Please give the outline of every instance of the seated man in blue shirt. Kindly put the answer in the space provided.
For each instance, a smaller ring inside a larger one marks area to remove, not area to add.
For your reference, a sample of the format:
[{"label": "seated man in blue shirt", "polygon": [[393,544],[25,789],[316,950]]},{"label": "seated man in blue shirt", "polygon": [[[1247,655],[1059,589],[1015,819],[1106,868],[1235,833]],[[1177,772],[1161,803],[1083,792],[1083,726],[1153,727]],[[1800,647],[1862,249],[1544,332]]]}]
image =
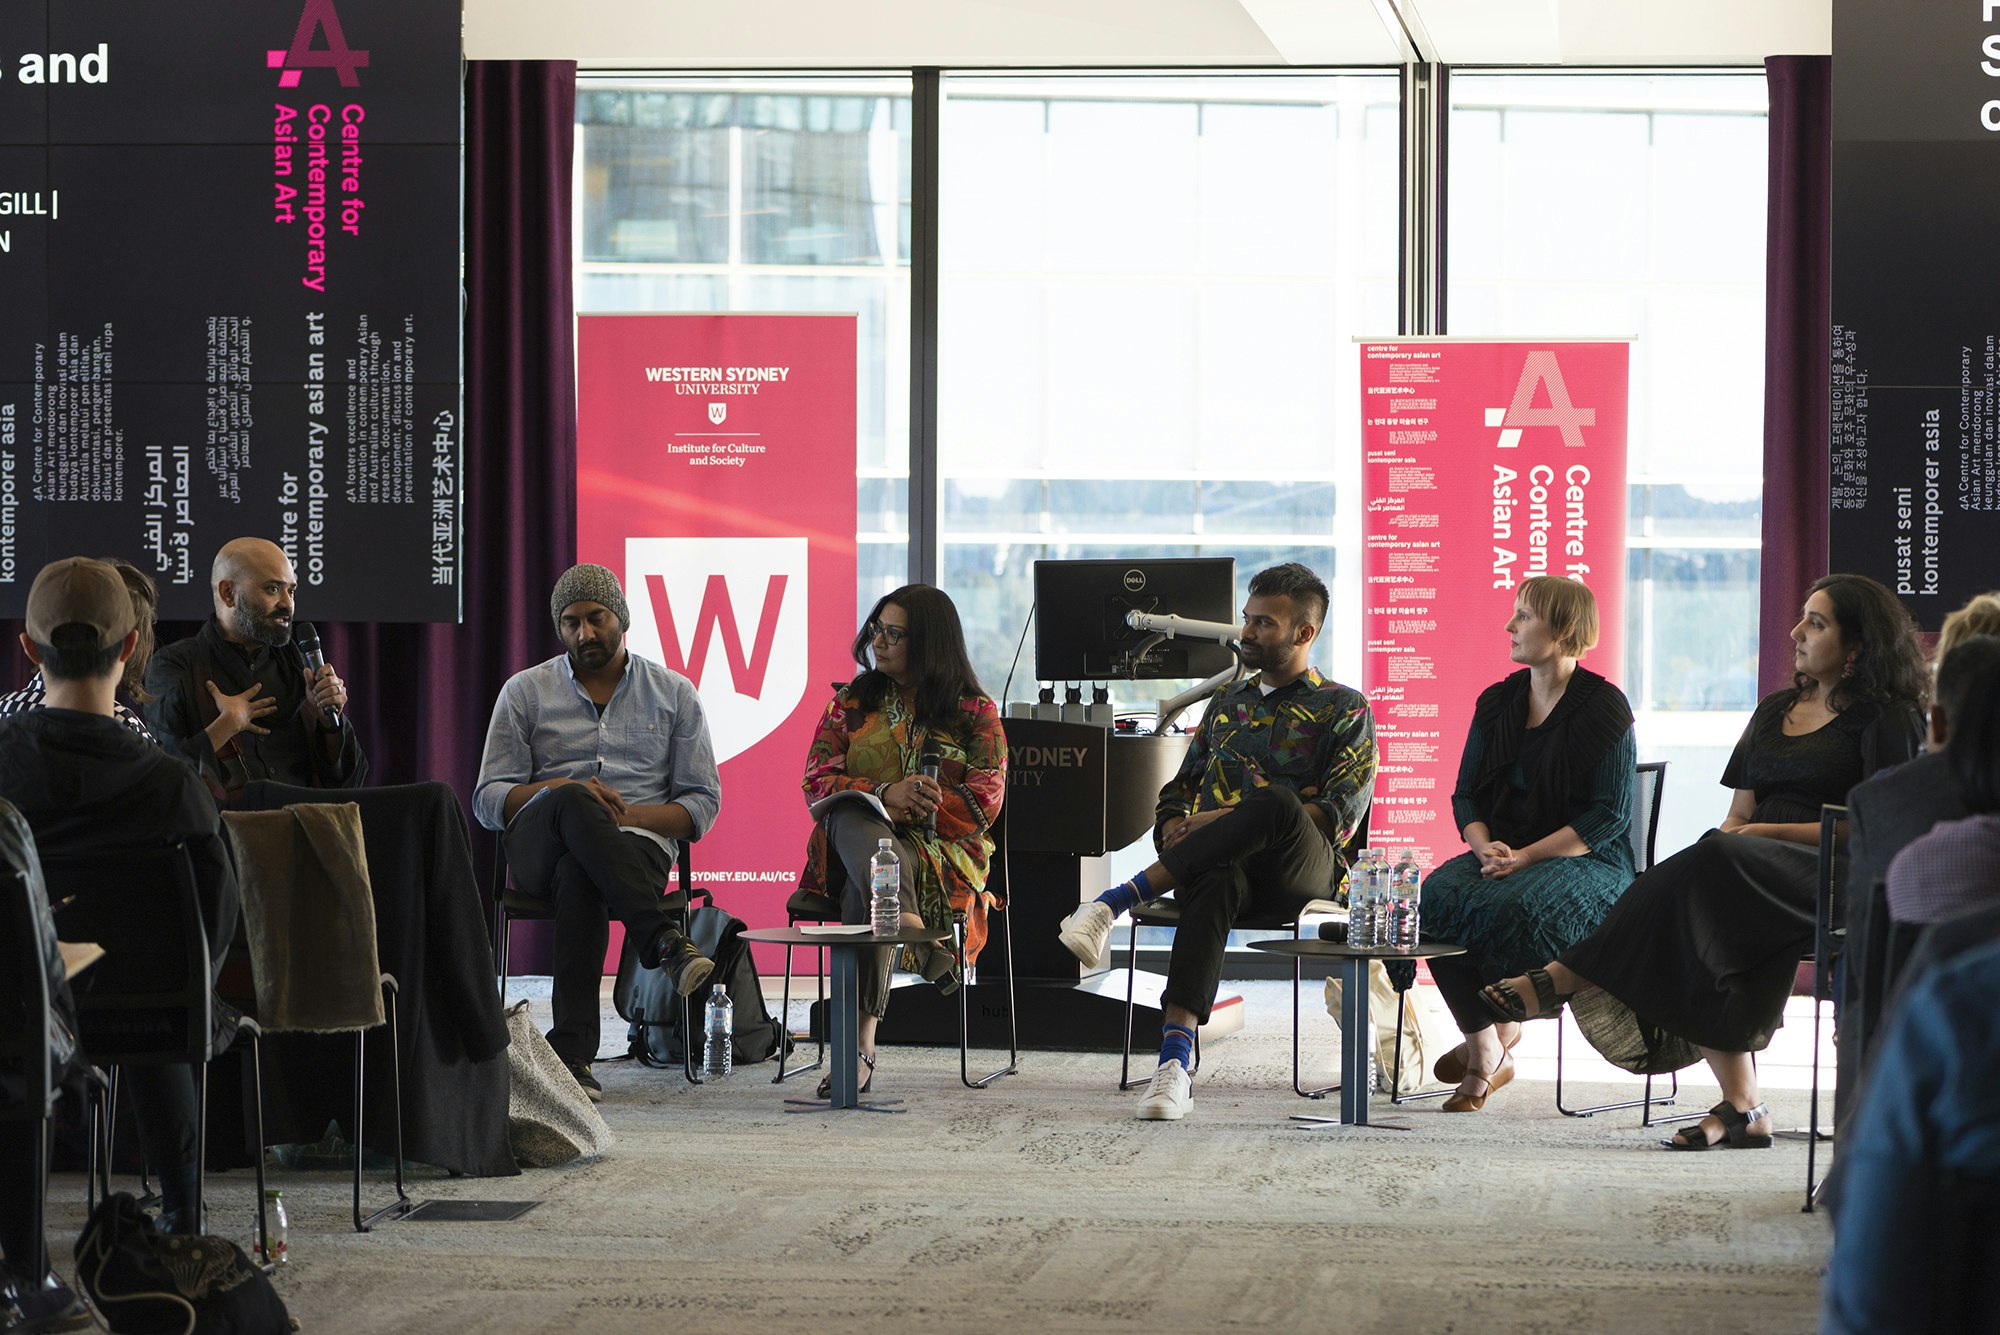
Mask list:
[{"label": "seated man in blue shirt", "polygon": [[1290,563],[1258,572],[1250,582],[1240,641],[1242,663],[1257,673],[1216,693],[1175,777],[1163,787],[1156,808],[1156,864],[1080,907],[1060,925],[1060,941],[1092,969],[1103,959],[1115,917],[1176,887],[1180,913],[1162,999],[1163,1039],[1155,1075],[1135,1114],[1141,1120],[1180,1120],[1191,1107],[1189,1069],[1195,1029],[1210,1018],[1229,932],[1245,912],[1298,911],[1314,899],[1329,897],[1345,877],[1352,844],[1370,808],[1377,758],[1372,713],[1360,692],[1322,677],[1307,661],[1328,612],[1328,589],[1306,566]]},{"label": "seated man in blue shirt", "polygon": [[712,826],[720,807],[719,777],[701,704],[691,681],[660,664],[628,653],[622,638],[631,621],[616,575],[600,565],[579,564],[558,579],[550,609],[566,653],[513,676],[502,689],[491,721],[473,806],[483,826],[500,832],[516,887],[551,902],[555,919],[552,1047],[593,1101],[603,1094],[589,1067],[599,1043],[599,990],[610,915],[621,920],[643,966],[668,968],[680,995],[689,995],[706,980],[713,966],[670,922],[660,902],[680,841],[698,839]]}]

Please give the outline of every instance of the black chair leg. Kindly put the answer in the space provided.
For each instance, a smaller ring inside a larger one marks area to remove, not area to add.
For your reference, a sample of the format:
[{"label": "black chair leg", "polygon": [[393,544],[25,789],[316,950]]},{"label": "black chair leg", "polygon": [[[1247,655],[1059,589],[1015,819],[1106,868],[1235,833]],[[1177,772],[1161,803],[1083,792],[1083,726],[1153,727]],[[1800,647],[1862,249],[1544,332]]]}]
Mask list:
[{"label": "black chair leg", "polygon": [[1407,995],[1415,980],[1414,963],[1408,970],[1409,981],[1405,984],[1402,972],[1392,962],[1389,967],[1391,981],[1397,992],[1397,1014],[1390,1094],[1391,1106],[1400,1106],[1407,1103],[1448,1097],[1456,1091],[1450,1088],[1415,1092],[1405,1095],[1400,1093],[1400,1080],[1405,1012],[1410,1008]]},{"label": "black chair leg", "polygon": [[1136,974],[1137,936],[1139,926],[1135,919],[1129,926],[1128,937],[1127,993],[1123,1031],[1123,1048],[1119,1089],[1127,1092],[1143,1081],[1138,1081],[1131,1078],[1130,1063],[1132,1052],[1135,1005],[1134,992]]},{"label": "black chair leg", "polygon": [[270,1239],[267,1214],[265,1157],[265,1130],[261,1064],[261,1037],[253,1033],[250,1046],[245,1056],[251,1071],[256,1141],[254,1149],[255,1184],[257,1216],[258,1263],[267,1271],[275,1267],[276,1259],[270,1255]]},{"label": "black chair leg", "polygon": [[[1308,1099],[1323,1099],[1327,1093],[1337,1091],[1342,1087],[1339,1082],[1310,1090],[1303,1087],[1301,1053],[1301,1018],[1302,958],[1294,956],[1294,976],[1292,982],[1292,1084],[1295,1094]],[[1295,921],[1293,927],[1295,941],[1302,939],[1302,922]]]},{"label": "black chair leg", "polygon": [[391,976],[384,975],[382,982],[387,1012],[393,1086],[396,1199],[364,1218],[361,1203],[361,1180],[364,1151],[364,1049],[365,1031],[356,1031],[353,1184],[353,1215],[356,1233],[371,1232],[374,1224],[385,1217],[401,1217],[416,1207],[406,1194],[404,1182],[404,1151],[402,1130],[399,1029],[397,1011],[397,985]]},{"label": "black chair leg", "polygon": [[[816,1059],[810,1063],[787,1066],[791,1036],[789,1028],[789,998],[793,974],[793,946],[788,944],[785,949],[786,955],[784,983],[781,999],[781,1014],[779,1018],[783,1037],[779,1055],[779,1070],[771,1083],[781,1083],[794,1077],[820,1068],[825,1062],[825,1039],[823,1029],[819,1036]],[[817,983],[821,1002],[820,1013],[824,1016],[824,949],[818,952],[820,967]],[[799,919],[788,920],[788,925],[796,927]]]},{"label": "black chair leg", "polygon": [[1016,1024],[1011,951],[1011,930],[1004,910],[1001,910],[1003,946],[1006,958],[1007,994],[1010,1060],[1006,1066],[995,1070],[975,1081],[969,1074],[969,1002],[972,980],[965,975],[964,936],[965,919],[956,913],[953,918],[954,951],[961,976],[959,989],[961,1082],[970,1088],[984,1089],[1001,1077],[1018,1073],[1019,1046]]},{"label": "black chair leg", "polygon": [[193,1205],[193,1215],[196,1233],[206,1233],[205,1192],[208,1096],[207,1063],[197,1063],[195,1071],[197,1090],[197,1120],[195,1178]]},{"label": "black chair leg", "polygon": [[506,1010],[511,938],[511,918],[504,906],[500,906],[499,951],[500,977],[499,982],[501,1010]]}]

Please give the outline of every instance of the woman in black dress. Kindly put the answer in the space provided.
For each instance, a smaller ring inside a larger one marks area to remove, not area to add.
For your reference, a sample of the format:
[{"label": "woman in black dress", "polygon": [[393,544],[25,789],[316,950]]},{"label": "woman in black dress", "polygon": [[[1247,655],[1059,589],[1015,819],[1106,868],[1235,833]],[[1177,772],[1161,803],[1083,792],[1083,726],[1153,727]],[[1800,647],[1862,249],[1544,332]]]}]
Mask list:
[{"label": "woman in black dress", "polygon": [[1909,614],[1886,588],[1865,577],[1834,573],[1814,583],[1793,629],[1795,685],[1761,700],[1721,779],[1736,792],[1721,827],[1633,882],[1596,931],[1544,968],[1494,984],[1482,994],[1496,1014],[1511,1021],[1553,1015],[1570,999],[1580,1029],[1607,1060],[1634,1072],[1665,1072],[1705,1058],[1724,1096],[1709,1115],[1665,1142],[1670,1148],[1769,1147],[1769,1113],[1759,1100],[1751,1053],[1764,1049],[1780,1023],[1795,971],[1813,938],[1820,805],[1841,804],[1857,782],[1916,753],[1927,678]]}]

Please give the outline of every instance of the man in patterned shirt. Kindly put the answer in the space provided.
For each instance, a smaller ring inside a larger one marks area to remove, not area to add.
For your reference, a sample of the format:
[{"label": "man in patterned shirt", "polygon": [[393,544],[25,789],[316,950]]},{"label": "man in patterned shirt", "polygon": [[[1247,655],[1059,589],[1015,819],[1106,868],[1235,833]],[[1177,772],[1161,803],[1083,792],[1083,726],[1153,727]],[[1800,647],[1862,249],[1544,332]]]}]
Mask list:
[{"label": "man in patterned shirt", "polygon": [[1115,917],[1174,888],[1181,910],[1163,995],[1163,1040],[1156,1072],[1136,1114],[1141,1120],[1179,1120],[1191,1106],[1189,1068],[1195,1028],[1209,1019],[1229,931],[1244,914],[1294,913],[1313,899],[1327,897],[1343,880],[1371,800],[1376,764],[1374,725],[1367,701],[1358,691],[1326,679],[1307,664],[1328,612],[1328,589],[1306,566],[1290,563],[1259,572],[1251,579],[1241,635],[1241,662],[1256,673],[1215,695],[1176,776],[1162,789],[1156,811],[1155,841],[1160,861],[1069,915],[1059,931],[1063,944],[1093,969],[1102,963]]}]

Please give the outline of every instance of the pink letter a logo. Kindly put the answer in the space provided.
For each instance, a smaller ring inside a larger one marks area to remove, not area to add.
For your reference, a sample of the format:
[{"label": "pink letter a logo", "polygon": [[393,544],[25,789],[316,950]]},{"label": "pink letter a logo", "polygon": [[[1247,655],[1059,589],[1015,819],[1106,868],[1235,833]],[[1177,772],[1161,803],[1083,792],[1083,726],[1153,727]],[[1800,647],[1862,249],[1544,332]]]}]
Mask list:
[{"label": "pink letter a logo", "polygon": [[663,577],[651,573],[645,578],[660,634],[662,661],[699,687],[711,640],[719,633],[737,693],[754,699],[761,696],[787,580],[784,574],[770,574],[751,653],[746,657],[724,577],[720,574],[709,574],[685,664],[681,659],[680,643]]},{"label": "pink letter a logo", "polygon": [[[1521,377],[1501,425],[1513,431],[1532,426],[1554,427],[1560,430],[1565,447],[1583,448],[1585,444],[1580,427],[1595,425],[1595,409],[1573,407],[1554,354],[1544,349],[1527,353]],[[1532,406],[1536,388],[1544,385],[1547,389],[1549,405],[1541,408]]]},{"label": "pink letter a logo", "polygon": [[[369,52],[348,47],[332,0],[306,0],[289,50],[267,50],[267,67],[282,70],[279,83],[285,89],[299,86],[302,70],[309,68],[332,68],[337,70],[340,84],[346,87],[359,87],[358,68],[369,65]],[[316,32],[324,32],[327,46],[315,49],[311,43]]]}]

